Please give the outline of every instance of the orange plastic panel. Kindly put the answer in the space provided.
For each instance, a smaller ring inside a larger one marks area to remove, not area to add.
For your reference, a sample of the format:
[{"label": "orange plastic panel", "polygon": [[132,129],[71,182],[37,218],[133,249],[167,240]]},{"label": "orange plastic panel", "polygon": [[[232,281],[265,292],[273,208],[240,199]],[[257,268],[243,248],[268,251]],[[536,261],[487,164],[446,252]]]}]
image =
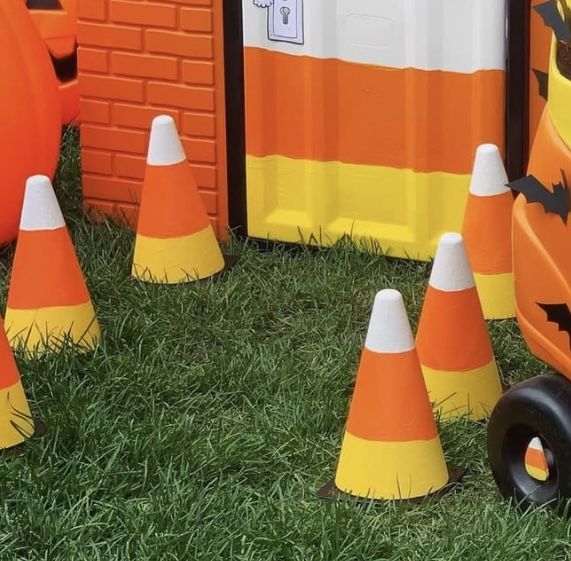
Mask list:
[{"label": "orange plastic panel", "polygon": [[79,0],[79,67],[82,158],[85,205],[88,210],[125,220],[130,226],[135,223],[145,169],[145,160],[151,121],[158,114],[172,115],[178,127],[207,211],[219,237],[226,236],[228,222],[222,0],[165,0],[161,1]]},{"label": "orange plastic panel", "polygon": [[[246,85],[248,145],[248,154],[257,157],[278,154],[291,158],[404,168],[429,173],[443,171],[459,174],[469,174],[473,166],[475,135],[492,140],[501,145],[503,141],[503,91],[505,80],[504,70],[489,70],[472,73],[434,72],[412,68],[398,69],[347,62],[343,60],[293,56],[264,49],[249,47],[245,53],[248,78]],[[475,93],[500,103],[476,105],[467,112],[466,103]],[[299,141],[304,131],[313,128],[325,131],[308,142]],[[424,95],[407,97],[403,94],[410,83]],[[306,76],[319,77],[323,89],[317,88],[314,81],[301,79]],[[276,89],[271,96],[260,84],[269,83]],[[477,132],[472,135],[471,122],[478,123]],[[272,123],[275,133],[268,131],[268,123]],[[407,118],[411,111],[416,118]],[[306,113],[302,114],[299,107],[304,107]]]},{"label": "orange plastic panel", "polygon": [[76,46],[77,24],[77,0],[59,0],[56,4],[51,0],[28,0],[27,6],[48,48],[59,83],[60,97],[62,109],[62,122],[67,125],[77,119],[79,112],[79,92],[77,78],[77,50]]},{"label": "orange plastic panel", "polygon": [[529,104],[529,136],[530,150],[533,145],[534,138],[539,124],[546,101],[540,94],[538,79],[533,70],[546,74],[548,73],[549,65],[549,57],[552,33],[550,29],[544,25],[542,18],[533,8],[536,6],[545,2],[545,0],[531,0],[531,15],[530,20],[531,24],[530,49],[530,81]]},{"label": "orange plastic panel", "polygon": [[25,182],[28,176],[41,173],[52,176],[55,172],[59,152],[61,119],[55,79],[48,55],[42,43],[41,38],[21,0],[3,0],[0,4],[0,153],[0,166],[2,177],[0,184],[0,245],[13,241],[17,235]]},{"label": "orange plastic panel", "polygon": [[[546,212],[540,203],[527,203],[524,195],[519,195],[514,206],[513,239],[515,287],[518,320],[526,341],[535,355],[560,372],[571,378],[571,336],[565,331],[566,313],[561,314],[561,325],[556,321],[557,313],[547,313],[545,306],[555,306],[563,310],[571,305],[571,259],[571,221],[565,223],[559,215]],[[553,124],[547,107],[544,111],[532,150],[528,173],[534,175],[548,190],[553,191],[553,186],[562,183],[562,171],[571,179],[571,152]]]}]

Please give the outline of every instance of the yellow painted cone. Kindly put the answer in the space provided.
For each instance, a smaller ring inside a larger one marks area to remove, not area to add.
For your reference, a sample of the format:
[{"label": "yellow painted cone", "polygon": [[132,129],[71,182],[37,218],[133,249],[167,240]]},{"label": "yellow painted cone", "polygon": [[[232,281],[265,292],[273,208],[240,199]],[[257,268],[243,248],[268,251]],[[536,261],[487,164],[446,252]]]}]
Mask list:
[{"label": "yellow painted cone", "polygon": [[410,326],[401,294],[394,290],[385,290],[377,294],[361,359],[335,479],[335,488],[343,493],[366,499],[393,500],[418,498],[442,490],[449,482],[449,476],[436,426],[428,398]]},{"label": "yellow painted cone", "polygon": [[167,116],[159,116],[154,119],[152,124],[145,177],[139,215],[132,271],[132,276],[143,281],[167,284],[189,282],[210,277],[223,270],[225,262],[193,176],[173,120]]},{"label": "yellow painted cone", "polygon": [[42,176],[33,176],[27,181],[19,232],[9,288],[5,323],[10,343],[14,347],[41,354],[59,349],[64,342],[72,343],[80,350],[92,350],[101,336],[95,313],[73,245],[49,178]]},{"label": "yellow painted cone", "polygon": [[462,231],[483,310],[485,319],[502,319],[515,317],[514,283],[512,260],[511,223],[514,198],[511,190],[507,187],[508,179],[498,147],[489,143],[480,146],[477,150]]},{"label": "yellow painted cone", "polygon": [[502,388],[490,338],[461,234],[451,233],[443,235],[437,249],[430,281],[426,293],[416,339],[418,352],[430,398],[436,410],[444,418],[467,416],[474,420],[481,420],[488,417],[501,395]]},{"label": "yellow painted cone", "polygon": [[35,426],[21,381],[18,369],[8,342],[2,319],[0,317],[0,449],[10,448],[21,444],[32,436],[35,431]]},{"label": "yellow painted cone", "polygon": [[549,466],[541,440],[538,437],[534,437],[531,441],[525,455],[525,465],[527,473],[532,477],[540,482],[544,482],[548,480],[550,475]]}]

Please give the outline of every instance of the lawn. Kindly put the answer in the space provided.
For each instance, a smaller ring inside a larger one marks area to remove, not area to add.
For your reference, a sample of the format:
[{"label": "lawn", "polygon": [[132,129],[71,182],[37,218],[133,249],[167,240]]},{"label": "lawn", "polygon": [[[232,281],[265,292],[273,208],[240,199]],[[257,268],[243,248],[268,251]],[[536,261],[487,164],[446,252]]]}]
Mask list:
[{"label": "lawn", "polygon": [[[79,357],[68,351],[46,358],[18,361],[34,412],[46,422],[48,432],[13,452],[5,452],[0,463],[1,505],[0,560],[225,560],[406,560],[564,560],[571,554],[571,527],[566,520],[544,509],[523,515],[500,498],[487,465],[485,448],[486,426],[463,420],[439,426],[449,463],[470,467],[463,486],[451,494],[418,505],[386,504],[379,506],[320,502],[315,491],[334,474],[352,383],[374,295],[380,288],[395,287],[403,292],[413,323],[417,320],[429,266],[365,254],[345,243],[326,251],[277,247],[264,251],[245,241],[233,241],[232,250],[240,255],[240,265],[219,280],[176,287],[144,285],[129,278],[133,234],[112,225],[94,226],[83,219],[80,209],[78,156],[75,138],[68,136],[56,187],[82,263],[104,333],[104,344],[91,356]],[[510,383],[540,373],[545,368],[530,356],[514,321],[493,324],[495,350],[504,379]],[[12,252],[7,249],[0,257],[0,292],[4,298]]]}]

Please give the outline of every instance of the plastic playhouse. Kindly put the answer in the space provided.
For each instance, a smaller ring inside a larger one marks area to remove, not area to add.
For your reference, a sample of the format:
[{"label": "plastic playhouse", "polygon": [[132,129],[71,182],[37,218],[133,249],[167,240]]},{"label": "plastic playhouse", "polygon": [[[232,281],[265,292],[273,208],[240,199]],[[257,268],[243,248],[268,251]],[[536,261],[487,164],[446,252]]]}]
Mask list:
[{"label": "plastic playhouse", "polygon": [[[411,328],[400,292],[380,289],[374,303],[335,476],[319,493],[324,499],[415,500],[452,490],[466,470],[446,465],[437,422],[489,420],[488,447],[491,470],[503,494],[526,506],[571,498],[571,366],[571,236],[569,228],[571,161],[571,0],[414,0],[407,2],[352,0],[160,0],[5,0],[0,6],[0,111],[1,127],[0,245],[16,242],[4,323],[0,329],[0,361],[7,366],[0,380],[0,449],[20,445],[37,431],[9,345],[29,355],[50,353],[64,343],[85,354],[106,343],[52,184],[59,153],[62,123],[80,126],[83,202],[89,214],[125,222],[136,230],[130,276],[138,282],[174,285],[222,278],[234,263],[219,247],[230,229],[256,239],[329,246],[346,237],[386,256],[434,261],[416,333]],[[560,374],[534,378],[505,391],[486,321],[516,317],[531,352]],[[42,286],[32,281],[41,270]]]}]

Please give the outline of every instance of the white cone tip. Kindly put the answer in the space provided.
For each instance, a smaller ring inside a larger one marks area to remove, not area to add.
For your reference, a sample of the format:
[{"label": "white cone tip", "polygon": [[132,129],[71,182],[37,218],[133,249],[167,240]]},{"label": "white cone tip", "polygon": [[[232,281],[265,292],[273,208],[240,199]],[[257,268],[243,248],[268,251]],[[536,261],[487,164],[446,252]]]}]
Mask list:
[{"label": "white cone tip", "polygon": [[495,196],[504,194],[510,191],[507,185],[508,179],[505,167],[498,146],[491,144],[483,144],[477,148],[470,186],[470,193],[476,196],[487,197]]},{"label": "white cone tip", "polygon": [[447,292],[460,291],[473,288],[475,284],[473,273],[469,261],[462,236],[457,233],[446,233],[441,238],[436,253],[430,279],[430,285],[434,288]]},{"label": "white cone tip", "polygon": [[47,230],[54,230],[65,226],[65,222],[50,180],[47,176],[38,175],[30,177],[27,181],[26,185],[20,225],[20,230],[28,231]]},{"label": "white cone tip", "polygon": [[365,344],[366,348],[377,353],[389,353],[394,354],[408,352],[415,348],[415,343],[402,295],[396,290],[387,289],[380,292],[376,295],[372,312]]},{"label": "white cone tip", "polygon": [[541,441],[538,437],[534,437],[531,441],[528,446],[528,448],[542,452],[544,452],[544,450]]},{"label": "white cone tip", "polygon": [[177,164],[186,160],[186,156],[173,118],[164,114],[153,119],[151,129],[147,161],[148,164],[154,166],[165,166]]}]

